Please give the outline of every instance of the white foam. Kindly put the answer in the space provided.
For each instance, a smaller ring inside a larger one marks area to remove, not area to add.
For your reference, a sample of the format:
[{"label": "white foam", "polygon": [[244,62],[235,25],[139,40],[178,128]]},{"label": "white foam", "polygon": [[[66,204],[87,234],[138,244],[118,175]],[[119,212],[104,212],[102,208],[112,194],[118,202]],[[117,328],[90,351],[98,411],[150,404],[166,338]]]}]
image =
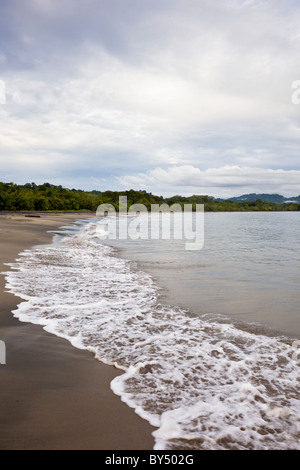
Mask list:
[{"label": "white foam", "polygon": [[76,347],[92,351],[97,359],[124,370],[124,374],[114,379],[111,385],[113,391],[140,415],[157,428],[154,434],[157,449],[181,448],[222,449],[299,449],[300,426],[299,421],[299,366],[292,359],[293,347],[285,341],[240,330],[231,324],[197,318],[182,310],[159,304],[157,287],[149,275],[136,269],[130,262],[118,258],[112,248],[101,244],[96,237],[96,223],[82,227],[77,234],[65,238],[58,244],[25,251],[6,275],[8,289],[25,300],[13,313],[19,320],[42,325],[47,331],[67,339]]}]

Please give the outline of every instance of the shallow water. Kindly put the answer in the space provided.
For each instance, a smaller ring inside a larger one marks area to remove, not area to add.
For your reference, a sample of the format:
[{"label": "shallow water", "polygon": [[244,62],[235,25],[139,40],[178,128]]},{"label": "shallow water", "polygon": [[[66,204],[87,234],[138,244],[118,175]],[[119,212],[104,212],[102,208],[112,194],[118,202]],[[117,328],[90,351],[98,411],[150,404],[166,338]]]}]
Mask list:
[{"label": "shallow water", "polygon": [[7,288],[25,300],[14,313],[20,320],[40,324],[49,332],[68,339],[74,346],[92,351],[97,359],[116,366],[125,372],[111,383],[114,392],[140,415],[158,428],[154,435],[157,449],[299,449],[300,427],[299,384],[300,380],[299,365],[295,359],[293,342],[299,329],[299,295],[296,288],[299,274],[299,214],[209,214],[205,219],[205,241],[203,250],[187,252],[182,240],[110,240],[99,242],[99,228],[96,223],[78,224],[78,230],[63,229],[66,236],[58,235],[52,245],[25,251],[7,273]]},{"label": "shallow water", "polygon": [[300,337],[300,213],[257,213],[206,213],[204,245],[202,250],[186,251],[182,240],[111,240],[104,242],[121,249],[121,255],[138,263],[140,267],[153,275],[163,289],[162,293],[166,302],[188,308],[197,314],[223,315],[242,322],[253,322],[284,334]]}]

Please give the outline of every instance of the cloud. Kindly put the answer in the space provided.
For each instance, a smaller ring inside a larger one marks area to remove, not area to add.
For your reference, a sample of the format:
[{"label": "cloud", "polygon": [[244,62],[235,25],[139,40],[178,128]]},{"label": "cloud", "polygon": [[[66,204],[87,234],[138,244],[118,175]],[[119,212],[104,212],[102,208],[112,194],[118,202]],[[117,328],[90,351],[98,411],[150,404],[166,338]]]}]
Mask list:
[{"label": "cloud", "polygon": [[279,191],[289,196],[296,196],[299,192],[300,170],[291,170],[254,168],[233,166],[228,166],[217,168],[210,168],[205,170],[187,165],[185,166],[176,166],[163,169],[158,167],[145,174],[140,174],[133,176],[125,176],[119,179],[121,184],[128,188],[137,185],[148,189],[153,188],[164,188],[166,194],[180,194],[184,195],[199,194],[208,194],[221,197],[229,197],[233,195],[241,195],[241,191],[245,193],[250,193],[254,192],[258,193],[267,192],[274,193]]},{"label": "cloud", "polygon": [[[0,105],[0,159],[3,177],[20,181],[48,180],[88,189],[98,181],[102,189],[116,189],[126,180],[137,185],[141,184],[140,174],[149,176],[158,168],[170,175],[170,164],[177,168],[201,168],[202,172],[220,169],[235,192],[235,172],[227,176],[226,168],[237,167],[264,171],[281,169],[285,172],[300,170],[299,149],[299,108],[291,103],[292,82],[298,78],[298,64],[300,8],[292,1],[267,1],[147,0],[106,1],[102,0],[2,0],[0,7],[0,79],[6,84],[6,105]],[[194,169],[190,181],[186,172],[184,191],[188,192],[194,183]],[[166,181],[161,179],[161,193],[166,189]]]}]

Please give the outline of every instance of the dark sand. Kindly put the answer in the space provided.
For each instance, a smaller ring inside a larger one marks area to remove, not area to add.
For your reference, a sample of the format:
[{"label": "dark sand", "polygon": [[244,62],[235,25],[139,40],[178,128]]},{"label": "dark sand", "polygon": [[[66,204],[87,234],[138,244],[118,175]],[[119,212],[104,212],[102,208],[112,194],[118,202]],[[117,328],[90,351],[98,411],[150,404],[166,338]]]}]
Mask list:
[{"label": "dark sand", "polygon": [[[63,339],[47,333],[39,326],[19,322],[11,313],[21,301],[16,296],[5,292],[5,278],[0,275],[0,339],[6,343],[6,365],[0,365],[0,450],[152,450],[154,443],[151,433],[155,430],[147,422],[141,419],[110,390],[110,381],[121,372],[95,360],[92,354],[76,349]],[[10,269],[2,264],[13,262],[20,252],[33,246],[51,242],[52,235],[45,232],[64,225],[68,225],[80,218],[88,218],[87,214],[41,214],[41,218],[26,218],[24,214],[0,214],[0,272]]]}]

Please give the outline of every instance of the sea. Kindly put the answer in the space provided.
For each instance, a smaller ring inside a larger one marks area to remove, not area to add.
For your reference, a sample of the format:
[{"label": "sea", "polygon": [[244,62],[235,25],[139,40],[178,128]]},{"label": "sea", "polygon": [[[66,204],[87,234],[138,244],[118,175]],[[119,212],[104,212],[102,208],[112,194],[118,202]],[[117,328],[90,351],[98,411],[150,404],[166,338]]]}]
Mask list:
[{"label": "sea", "polygon": [[[5,274],[7,290],[24,300],[12,314],[21,321],[42,325],[46,331],[66,339],[75,347],[92,352],[97,360],[114,366],[122,371],[111,383],[111,390],[141,417],[154,426],[155,450],[296,450],[300,449],[300,232],[300,212],[236,212],[232,213],[204,213],[202,242],[188,250],[184,237],[159,237],[159,226],[166,215],[148,214],[137,215],[154,231],[138,231],[137,219],[127,215],[87,218],[53,232],[53,244],[34,247],[21,253]],[[126,237],[117,235],[132,223],[137,231]]]}]

